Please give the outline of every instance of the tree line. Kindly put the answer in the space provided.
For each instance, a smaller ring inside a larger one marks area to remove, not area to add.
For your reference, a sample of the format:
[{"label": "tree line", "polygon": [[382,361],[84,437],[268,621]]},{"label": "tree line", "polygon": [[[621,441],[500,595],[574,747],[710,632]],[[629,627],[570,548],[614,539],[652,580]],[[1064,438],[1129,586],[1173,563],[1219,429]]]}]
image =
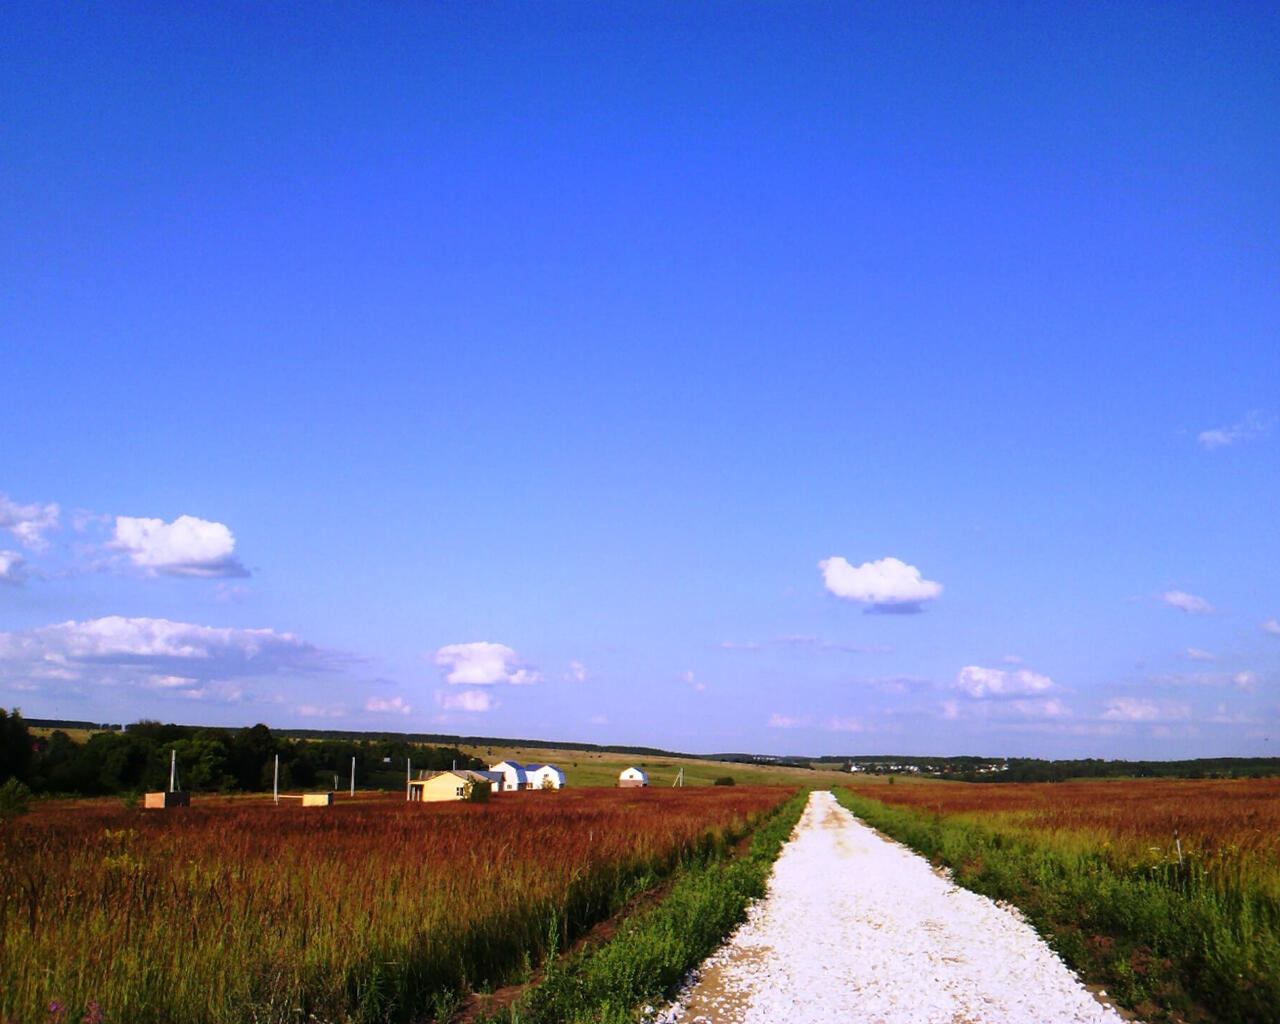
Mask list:
[{"label": "tree line", "polygon": [[407,762],[411,758],[414,771],[485,767],[484,763],[453,747],[415,745],[400,737],[308,741],[275,734],[264,724],[237,729],[185,726],[141,720],[120,732],[97,732],[80,741],[58,728],[47,737],[34,736],[19,712],[0,709],[0,785],[14,778],[35,793],[92,796],[161,790],[168,787],[171,751],[176,752],[179,783],[184,790],[210,792],[271,791],[278,754],[281,790],[333,789],[349,786],[353,757],[358,788],[394,789],[404,786]]}]

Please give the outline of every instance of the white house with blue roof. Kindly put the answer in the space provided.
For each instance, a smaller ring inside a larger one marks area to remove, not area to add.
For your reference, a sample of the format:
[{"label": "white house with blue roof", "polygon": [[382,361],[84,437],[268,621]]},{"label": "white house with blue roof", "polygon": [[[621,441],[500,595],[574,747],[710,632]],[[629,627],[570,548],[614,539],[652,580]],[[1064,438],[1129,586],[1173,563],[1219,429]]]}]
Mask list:
[{"label": "white house with blue roof", "polygon": [[525,769],[529,784],[529,788],[538,790],[564,788],[566,780],[565,772],[553,764],[530,764],[525,766]]},{"label": "white house with blue roof", "polygon": [[528,776],[525,766],[513,761],[505,760],[490,766],[489,772],[500,774],[502,779],[501,785],[496,788],[502,792],[509,792],[530,789]]}]

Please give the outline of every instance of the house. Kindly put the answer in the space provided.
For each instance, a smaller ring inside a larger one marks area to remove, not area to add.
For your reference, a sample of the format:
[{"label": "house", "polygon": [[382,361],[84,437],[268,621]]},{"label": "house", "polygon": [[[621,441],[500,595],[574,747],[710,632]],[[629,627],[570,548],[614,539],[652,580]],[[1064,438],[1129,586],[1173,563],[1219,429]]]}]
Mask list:
[{"label": "house", "polygon": [[424,777],[408,782],[408,801],[413,802],[435,802],[466,799],[476,784],[489,784],[491,792],[497,792],[503,777],[498,773],[490,771],[476,771],[461,769],[455,770],[424,773]]},{"label": "house", "polygon": [[618,785],[623,788],[633,788],[644,787],[648,785],[648,778],[646,773],[641,769],[633,766],[629,766],[620,773]]},{"label": "house", "polygon": [[513,761],[502,761],[490,767],[489,771],[500,774],[502,778],[501,784],[495,786],[495,792],[506,792],[522,790],[530,788],[527,770],[525,766]]},{"label": "house", "polygon": [[566,780],[565,773],[555,765],[547,764],[531,764],[525,766],[529,788],[538,790],[564,788]]}]

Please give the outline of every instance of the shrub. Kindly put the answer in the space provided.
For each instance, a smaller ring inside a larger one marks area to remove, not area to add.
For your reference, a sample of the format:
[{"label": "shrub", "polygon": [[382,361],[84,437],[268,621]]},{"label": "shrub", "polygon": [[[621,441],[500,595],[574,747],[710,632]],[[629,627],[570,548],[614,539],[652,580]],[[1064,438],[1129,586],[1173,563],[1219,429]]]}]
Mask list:
[{"label": "shrub", "polygon": [[719,786],[730,786],[735,785],[735,779],[731,776],[723,776],[715,778],[714,785]]},{"label": "shrub", "polygon": [[23,783],[15,778],[9,778],[0,788],[0,819],[14,817],[27,813],[32,794],[30,789]]}]

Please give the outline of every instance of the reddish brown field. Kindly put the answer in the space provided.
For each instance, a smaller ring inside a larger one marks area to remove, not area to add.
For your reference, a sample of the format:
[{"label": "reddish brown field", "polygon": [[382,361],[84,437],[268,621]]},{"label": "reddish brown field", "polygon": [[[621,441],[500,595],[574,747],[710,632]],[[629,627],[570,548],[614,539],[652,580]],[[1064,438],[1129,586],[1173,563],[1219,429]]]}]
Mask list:
[{"label": "reddish brown field", "polygon": [[434,992],[511,980],[555,943],[562,945],[687,856],[732,842],[792,793],[790,788],[740,786],[673,790],[571,790],[501,795],[487,804],[406,804],[401,796],[360,796],[323,809],[259,798],[197,798],[191,808],[162,811],[125,810],[117,800],[38,803],[27,817],[0,826],[0,1020],[43,1021],[55,1000],[78,1020],[92,1000],[110,1021],[298,1020],[311,1012],[324,1019],[422,1018]]},{"label": "reddish brown field", "polygon": [[1280,866],[1280,778],[1237,780],[1179,780],[1175,779],[1049,783],[968,783],[934,782],[892,786],[863,784],[849,787],[883,802],[944,815],[970,815],[1048,833],[1078,833],[1117,845],[1128,845],[1150,852],[1150,846],[1170,847],[1176,829],[1185,853],[1217,857],[1228,855],[1268,865],[1268,874]]}]

